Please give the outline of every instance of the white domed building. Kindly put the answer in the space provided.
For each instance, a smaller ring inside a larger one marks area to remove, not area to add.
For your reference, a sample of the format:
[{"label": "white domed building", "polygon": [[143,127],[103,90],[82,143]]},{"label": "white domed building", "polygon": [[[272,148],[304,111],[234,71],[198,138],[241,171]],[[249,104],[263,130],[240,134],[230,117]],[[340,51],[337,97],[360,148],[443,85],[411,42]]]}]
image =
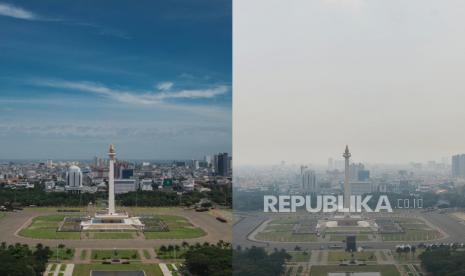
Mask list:
[{"label": "white domed building", "polygon": [[83,176],[81,169],[77,166],[75,165],[71,165],[68,169],[68,170],[66,174],[66,183],[65,190],[71,193],[78,193],[82,190],[82,186]]}]

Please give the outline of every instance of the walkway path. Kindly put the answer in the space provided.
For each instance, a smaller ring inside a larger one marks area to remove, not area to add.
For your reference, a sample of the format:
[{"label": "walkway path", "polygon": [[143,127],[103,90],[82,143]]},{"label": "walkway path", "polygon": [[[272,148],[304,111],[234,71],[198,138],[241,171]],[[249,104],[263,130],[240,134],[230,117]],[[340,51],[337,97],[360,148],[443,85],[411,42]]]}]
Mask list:
[{"label": "walkway path", "polygon": [[168,268],[166,264],[162,263],[159,264],[159,265],[162,272],[164,276],[172,276],[172,274],[170,270]]}]

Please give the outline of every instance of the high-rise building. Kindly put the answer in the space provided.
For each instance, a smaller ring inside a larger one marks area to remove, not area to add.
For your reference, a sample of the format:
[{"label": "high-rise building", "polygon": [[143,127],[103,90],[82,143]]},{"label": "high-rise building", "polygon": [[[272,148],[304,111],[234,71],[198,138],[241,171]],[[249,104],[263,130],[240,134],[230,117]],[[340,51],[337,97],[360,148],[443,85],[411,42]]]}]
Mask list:
[{"label": "high-rise building", "polygon": [[217,175],[224,176],[228,176],[229,174],[229,168],[230,168],[229,164],[230,160],[228,154],[229,153],[219,153],[219,154],[215,156],[215,171]]},{"label": "high-rise building", "polygon": [[465,178],[465,154],[460,154],[452,156],[452,176],[458,178]]},{"label": "high-rise building", "polygon": [[333,170],[334,168],[334,162],[333,158],[328,158],[328,165],[327,169],[329,170]]},{"label": "high-rise building", "polygon": [[358,179],[356,180],[361,181],[368,181],[368,180],[370,177],[370,171],[368,170],[359,170],[358,173]]},{"label": "high-rise building", "polygon": [[77,192],[79,193],[82,188],[82,186],[83,176],[80,168],[74,165],[73,165],[68,168],[68,170],[66,174],[66,188],[65,186],[66,191],[71,192]]},{"label": "high-rise building", "polygon": [[317,193],[319,189],[318,188],[317,184],[316,175],[314,171],[309,169],[306,167],[301,167],[302,191],[309,193]]},{"label": "high-rise building", "polygon": [[131,179],[134,175],[134,169],[130,168],[121,168],[121,174],[120,172],[121,179]]}]

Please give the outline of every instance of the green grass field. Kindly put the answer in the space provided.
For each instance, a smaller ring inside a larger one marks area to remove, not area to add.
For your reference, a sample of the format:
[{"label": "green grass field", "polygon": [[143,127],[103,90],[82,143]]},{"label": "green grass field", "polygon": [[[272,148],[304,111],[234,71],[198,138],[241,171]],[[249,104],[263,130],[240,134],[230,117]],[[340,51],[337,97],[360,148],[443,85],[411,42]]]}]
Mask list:
[{"label": "green grass field", "polygon": [[144,258],[147,259],[151,259],[151,256],[149,252],[147,252],[149,251],[145,249],[143,250]]},{"label": "green grass field", "polygon": [[281,232],[278,231],[264,232],[263,231],[258,233],[255,237],[257,240],[268,241],[289,242],[303,242],[316,241],[317,237],[313,234],[300,234],[296,235],[289,231]]},{"label": "green grass field", "polygon": [[[342,241],[346,239],[346,235],[336,235],[332,234],[331,236],[330,234],[330,241]],[[359,241],[367,241],[369,240],[368,235],[364,234],[360,234],[356,236],[356,240]]]},{"label": "green grass field", "polygon": [[316,265],[311,267],[310,276],[327,276],[331,272],[380,272],[382,276],[400,276],[400,273],[394,265],[379,265],[357,266],[322,266]]},{"label": "green grass field", "polygon": [[[351,259],[351,253],[343,251],[330,251],[328,254],[328,262],[338,262],[341,260],[347,260]],[[359,260],[372,261],[376,261],[376,257],[374,253],[375,252],[370,252],[366,251],[364,252],[355,252],[354,254],[354,258]]]},{"label": "green grass field", "polygon": [[173,251],[175,250],[166,251],[162,251],[158,248],[159,249],[155,249],[155,251],[157,254],[157,258],[162,259],[180,259],[184,258],[185,255],[188,250],[187,248],[180,248],[179,250]]},{"label": "green grass field", "polygon": [[163,276],[161,270],[157,264],[152,265],[146,264],[116,264],[112,265],[94,264],[77,264],[74,269],[73,276],[89,276],[91,271],[130,271],[143,270],[146,276]]},{"label": "green grass field", "polygon": [[291,255],[291,259],[290,262],[307,262],[310,260],[311,254],[311,253],[304,251],[289,251],[288,254]]},{"label": "green grass field", "polygon": [[52,252],[52,254],[50,258],[52,260],[56,260],[57,258],[57,252],[58,254],[58,259],[63,260],[72,260],[74,256],[75,250],[76,249],[70,249],[66,248],[60,249],[55,248],[51,248]]},{"label": "green grass field", "polygon": [[133,239],[134,237],[133,233],[127,232],[96,232],[94,233],[93,234],[93,239]]},{"label": "green grass field", "polygon": [[169,231],[165,232],[144,232],[146,239],[184,239],[197,238],[206,235],[205,231],[203,229],[193,226],[186,218],[178,216],[170,215],[157,215],[157,217],[164,221],[168,225]]},{"label": "green grass field", "polygon": [[21,236],[33,238],[44,239],[80,239],[80,232],[57,232],[60,221],[61,223],[66,215],[49,215],[47,216],[41,216],[34,218],[30,226],[25,229],[22,229],[19,233]]},{"label": "green grass field", "polygon": [[382,239],[385,241],[414,241],[435,240],[439,238],[440,238],[440,234],[438,231],[434,230],[406,230],[406,232],[404,233],[388,234],[382,234]]},{"label": "green grass field", "polygon": [[405,233],[386,234],[382,234],[382,239],[386,241],[413,241],[434,240],[439,239],[441,236],[438,231],[433,229],[429,226],[422,220],[413,218],[397,218],[395,219],[405,231]]},{"label": "green grass field", "polygon": [[87,256],[87,250],[82,250],[80,256],[80,260],[85,260]]},{"label": "green grass field", "polygon": [[299,218],[279,218],[271,220],[267,225],[265,229],[261,231],[256,234],[255,239],[263,241],[289,242],[309,242],[318,240],[316,234],[293,234],[292,230],[293,230],[295,224],[299,222]]},{"label": "green grass field", "polygon": [[91,258],[94,260],[100,260],[112,258],[124,258],[128,259],[139,260],[140,258],[139,254],[138,254],[137,250],[92,250],[91,254]]}]

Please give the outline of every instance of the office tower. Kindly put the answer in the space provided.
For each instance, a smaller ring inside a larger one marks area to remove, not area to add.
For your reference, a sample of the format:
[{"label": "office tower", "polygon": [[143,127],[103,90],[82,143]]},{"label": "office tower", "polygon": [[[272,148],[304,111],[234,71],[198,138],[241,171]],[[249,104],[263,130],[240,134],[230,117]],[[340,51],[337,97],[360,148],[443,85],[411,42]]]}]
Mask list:
[{"label": "office tower", "polygon": [[459,154],[452,156],[452,177],[461,178],[465,178],[465,154]]},{"label": "office tower", "polygon": [[219,154],[214,157],[216,157],[215,160],[216,161],[215,170],[216,174],[222,176],[228,176],[229,174],[229,160],[228,153],[219,153]]},{"label": "office tower", "polygon": [[318,188],[317,184],[316,175],[314,171],[309,169],[306,167],[301,167],[302,190],[307,193],[316,193],[318,192]]}]

